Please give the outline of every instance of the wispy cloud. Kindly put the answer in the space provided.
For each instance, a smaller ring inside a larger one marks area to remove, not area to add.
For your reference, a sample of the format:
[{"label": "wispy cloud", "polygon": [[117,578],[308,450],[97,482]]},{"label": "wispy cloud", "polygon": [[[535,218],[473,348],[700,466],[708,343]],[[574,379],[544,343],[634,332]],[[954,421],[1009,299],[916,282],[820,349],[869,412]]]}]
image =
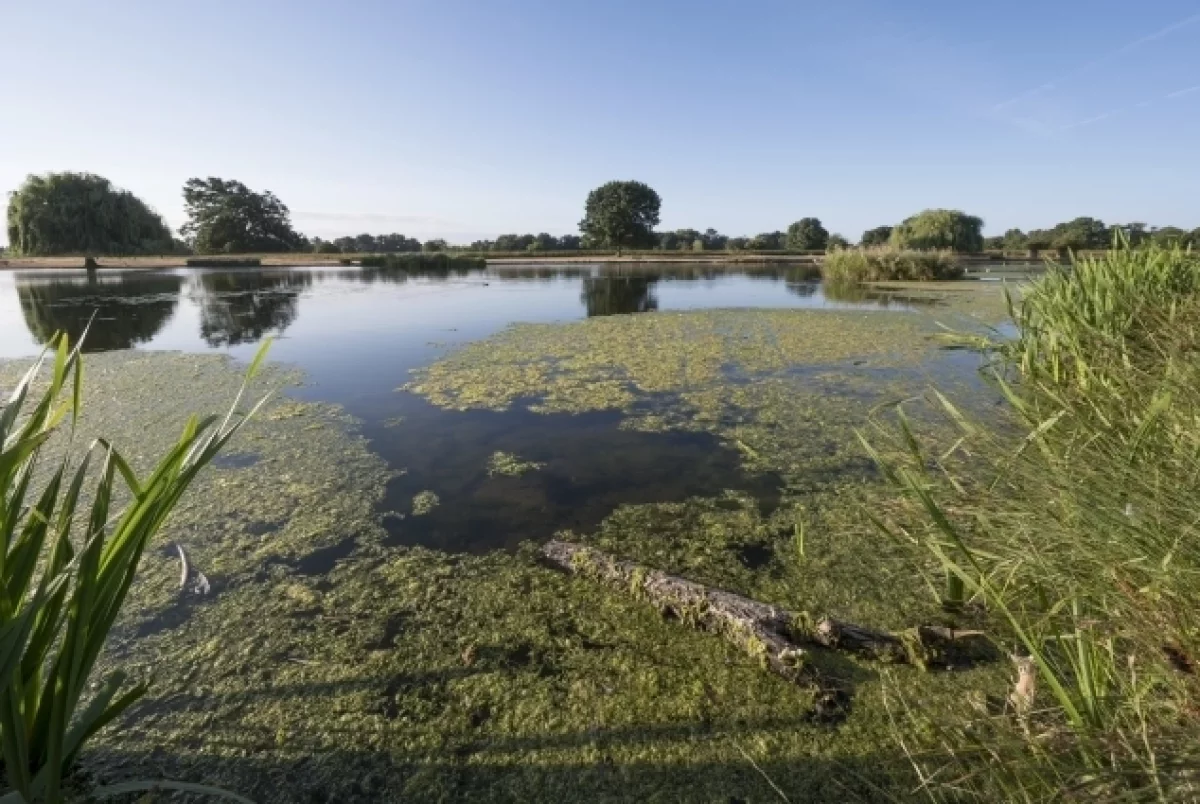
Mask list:
[{"label": "wispy cloud", "polygon": [[1087,72],[1109,61],[1114,58],[1169,35],[1200,20],[1200,12],[1173,23],[1159,30],[1131,41],[1052,80],[1018,94],[993,106],[990,111],[994,114],[1019,103],[1057,88],[1062,83]]},{"label": "wispy cloud", "polygon": [[[1090,125],[1125,113],[1136,109],[1145,108],[1160,102],[1185,96],[1200,90],[1200,84],[1168,93],[1159,97],[1145,100],[1135,104],[1110,110],[1085,119],[1079,120],[1059,127],[1056,131],[1065,131]],[[1023,125],[1027,121],[1021,121]]]}]

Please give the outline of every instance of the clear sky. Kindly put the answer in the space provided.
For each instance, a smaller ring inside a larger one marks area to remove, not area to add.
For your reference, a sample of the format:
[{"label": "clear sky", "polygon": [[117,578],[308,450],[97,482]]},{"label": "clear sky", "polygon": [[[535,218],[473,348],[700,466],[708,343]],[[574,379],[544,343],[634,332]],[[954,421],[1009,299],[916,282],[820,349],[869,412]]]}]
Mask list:
[{"label": "clear sky", "polygon": [[663,196],[663,228],[712,227],[732,236],[776,229],[809,214],[849,237],[930,206],[957,207],[985,218],[987,232],[1045,227],[1079,215],[1163,225],[1200,227],[1200,2],[1107,0],[890,0],[409,0],[275,1],[0,0],[0,190],[11,190],[30,172],[95,171],[143,197],[177,227],[183,220],[180,187],[190,176],[222,176],[276,192],[290,207],[298,230],[325,237],[369,231],[462,241],[509,232],[575,232],[587,191],[608,179],[637,178]]}]

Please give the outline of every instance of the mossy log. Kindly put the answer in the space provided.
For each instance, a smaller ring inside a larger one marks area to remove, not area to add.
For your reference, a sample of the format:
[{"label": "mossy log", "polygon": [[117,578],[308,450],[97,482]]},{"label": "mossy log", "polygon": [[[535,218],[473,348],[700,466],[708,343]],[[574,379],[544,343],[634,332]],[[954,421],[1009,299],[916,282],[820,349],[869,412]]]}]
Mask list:
[{"label": "mossy log", "polygon": [[625,591],[692,626],[718,634],[752,655],[761,658],[770,670],[795,683],[810,682],[814,679],[803,670],[806,648],[815,647],[845,651],[882,661],[914,664],[923,668],[946,663],[966,649],[975,654],[988,649],[980,631],[958,631],[938,626],[922,626],[895,634],[827,617],[813,618],[808,613],[792,611],[613,557],[601,551],[577,544],[554,540],[542,547],[542,554],[551,564]]}]

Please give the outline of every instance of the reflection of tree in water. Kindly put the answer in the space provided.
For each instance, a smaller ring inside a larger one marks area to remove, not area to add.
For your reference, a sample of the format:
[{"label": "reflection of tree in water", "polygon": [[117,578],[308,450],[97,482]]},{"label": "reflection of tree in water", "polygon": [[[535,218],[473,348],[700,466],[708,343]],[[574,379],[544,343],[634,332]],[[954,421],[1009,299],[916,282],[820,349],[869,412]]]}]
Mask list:
[{"label": "reflection of tree in water", "polygon": [[16,284],[19,301],[27,327],[38,342],[46,343],[58,332],[65,332],[75,344],[87,329],[84,351],[96,352],[126,349],[152,340],[173,314],[178,303],[183,280],[181,276],[165,273],[146,272],[84,279],[18,280]]},{"label": "reflection of tree in water", "polygon": [[804,298],[810,297],[814,295],[820,287],[820,283],[816,281],[811,280],[789,281],[785,285],[788,292]]},{"label": "reflection of tree in water", "polygon": [[281,334],[298,316],[298,303],[301,292],[314,282],[310,272],[223,271],[201,273],[193,285],[192,296],[199,305],[201,337],[212,347],[258,342],[271,330]]},{"label": "reflection of tree in water", "polygon": [[588,317],[602,316],[653,311],[658,309],[658,301],[653,292],[657,281],[655,278],[641,277],[622,277],[611,276],[584,278],[581,301],[585,306]]}]

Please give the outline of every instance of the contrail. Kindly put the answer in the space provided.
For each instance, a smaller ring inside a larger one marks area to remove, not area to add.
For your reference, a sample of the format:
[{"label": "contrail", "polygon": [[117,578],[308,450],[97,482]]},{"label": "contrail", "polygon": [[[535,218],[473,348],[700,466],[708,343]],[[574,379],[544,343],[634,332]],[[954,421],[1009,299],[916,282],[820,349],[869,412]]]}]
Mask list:
[{"label": "contrail", "polygon": [[1157,31],[1134,40],[1053,80],[1019,94],[992,107],[991,111],[995,113],[1014,104],[1055,88],[1057,84],[1082,74],[1108,61],[1113,58],[1168,35],[1200,20],[1200,12],[1176,22]]},{"label": "contrail", "polygon": [[1129,111],[1133,109],[1148,107],[1157,102],[1176,98],[1200,91],[1200,85],[1196,85],[1168,93],[1162,96],[1142,101],[1132,106],[1128,106],[1110,110],[1094,116],[1061,126],[1057,131],[1064,131],[1093,124]]}]

